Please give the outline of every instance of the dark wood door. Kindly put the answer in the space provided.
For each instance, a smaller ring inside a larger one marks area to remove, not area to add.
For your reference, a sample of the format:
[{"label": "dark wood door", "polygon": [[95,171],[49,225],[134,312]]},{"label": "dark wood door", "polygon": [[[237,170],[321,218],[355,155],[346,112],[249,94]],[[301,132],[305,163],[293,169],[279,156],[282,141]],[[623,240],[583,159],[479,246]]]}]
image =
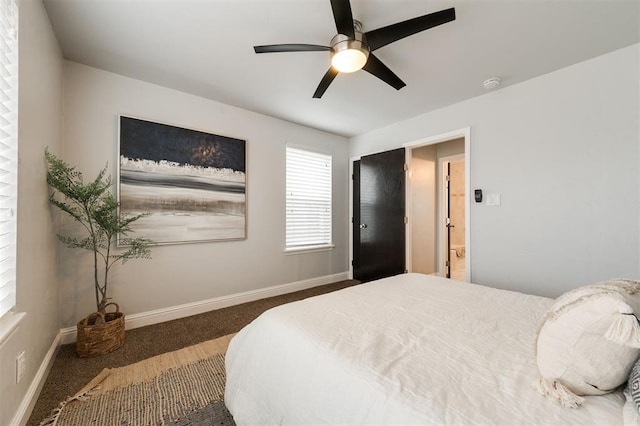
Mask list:
[{"label": "dark wood door", "polygon": [[[405,272],[405,150],[402,148],[377,154],[362,157],[358,169],[359,180],[356,185],[356,173],[354,173],[354,249],[354,278],[364,282],[399,274]],[[359,218],[355,217],[357,211]]]}]

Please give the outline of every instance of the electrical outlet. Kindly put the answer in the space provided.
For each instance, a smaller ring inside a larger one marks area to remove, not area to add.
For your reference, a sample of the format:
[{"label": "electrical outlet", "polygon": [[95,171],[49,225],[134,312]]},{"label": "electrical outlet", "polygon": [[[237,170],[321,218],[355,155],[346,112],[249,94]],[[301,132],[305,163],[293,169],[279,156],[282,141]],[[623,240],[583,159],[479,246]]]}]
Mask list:
[{"label": "electrical outlet", "polygon": [[16,383],[19,383],[22,379],[25,373],[26,367],[26,355],[25,351],[23,351],[17,356],[16,361]]}]

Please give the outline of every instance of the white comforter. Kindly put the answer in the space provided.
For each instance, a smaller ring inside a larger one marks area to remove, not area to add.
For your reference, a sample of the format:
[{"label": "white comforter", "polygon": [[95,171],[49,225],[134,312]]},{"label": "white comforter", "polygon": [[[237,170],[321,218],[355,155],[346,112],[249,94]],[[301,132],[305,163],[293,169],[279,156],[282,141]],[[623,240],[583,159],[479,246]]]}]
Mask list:
[{"label": "white comforter", "polygon": [[238,424],[493,424],[497,425],[536,424],[622,425],[623,395],[619,392],[604,396],[588,397],[582,407],[574,409],[565,408],[539,395],[532,384],[537,375],[534,351],[534,340],[538,322],[554,300],[418,274],[404,274],[270,309],[236,335],[231,342],[226,357],[227,377],[225,403]]}]

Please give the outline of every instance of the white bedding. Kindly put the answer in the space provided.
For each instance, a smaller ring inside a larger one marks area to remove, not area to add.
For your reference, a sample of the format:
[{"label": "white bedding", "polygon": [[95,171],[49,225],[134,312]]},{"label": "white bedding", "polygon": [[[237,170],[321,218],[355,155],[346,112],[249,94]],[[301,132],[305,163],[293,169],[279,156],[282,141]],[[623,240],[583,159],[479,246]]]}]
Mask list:
[{"label": "white bedding", "polygon": [[618,425],[623,423],[624,396],[619,391],[608,395],[588,397],[580,409],[565,408],[539,395],[532,384],[537,377],[534,349],[534,340],[539,321],[554,300],[419,274],[404,274],[277,307],[266,312],[236,335],[231,342],[226,357],[227,377],[225,403],[239,425],[250,424],[488,424]]}]

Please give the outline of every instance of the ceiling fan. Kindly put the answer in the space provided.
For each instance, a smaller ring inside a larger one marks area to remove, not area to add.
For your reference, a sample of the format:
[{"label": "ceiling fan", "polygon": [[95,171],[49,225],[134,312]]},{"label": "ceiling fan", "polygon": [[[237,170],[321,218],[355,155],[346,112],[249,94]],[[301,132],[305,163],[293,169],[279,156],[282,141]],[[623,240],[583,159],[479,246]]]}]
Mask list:
[{"label": "ceiling fan", "polygon": [[338,34],[332,38],[329,46],[310,44],[282,44],[254,46],[255,53],[297,52],[308,51],[330,51],[332,65],[321,80],[312,98],[321,98],[339,72],[353,72],[363,69],[398,90],[406,85],[402,80],[379,60],[372,52],[380,48],[403,38],[451,21],[455,20],[455,9],[451,8],[432,13],[366,32],[362,32],[362,26],[360,22],[353,19],[349,0],[330,0],[334,18]]}]

